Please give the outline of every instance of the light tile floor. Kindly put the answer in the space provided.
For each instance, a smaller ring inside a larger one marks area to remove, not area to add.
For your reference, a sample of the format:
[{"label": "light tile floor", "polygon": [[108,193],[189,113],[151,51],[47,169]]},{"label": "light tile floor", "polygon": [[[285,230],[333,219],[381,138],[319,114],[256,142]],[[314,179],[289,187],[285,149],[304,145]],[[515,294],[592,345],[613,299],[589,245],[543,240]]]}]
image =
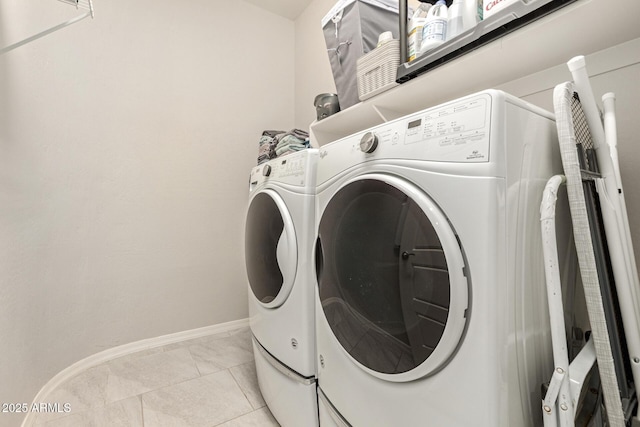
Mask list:
[{"label": "light tile floor", "polygon": [[266,406],[258,388],[249,329],[243,328],[235,331],[204,337],[128,355],[91,368],[66,381],[51,394],[47,401],[71,404],[71,413],[41,413],[35,422],[35,427],[242,427],[279,426]]}]

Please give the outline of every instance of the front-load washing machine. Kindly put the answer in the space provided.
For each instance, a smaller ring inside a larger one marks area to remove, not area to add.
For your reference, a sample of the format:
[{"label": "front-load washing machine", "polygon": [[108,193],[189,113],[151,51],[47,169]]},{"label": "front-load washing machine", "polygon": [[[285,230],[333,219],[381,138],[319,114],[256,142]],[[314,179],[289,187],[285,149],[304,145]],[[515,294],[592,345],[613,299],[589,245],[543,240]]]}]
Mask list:
[{"label": "front-load washing machine", "polygon": [[[321,425],[384,426],[511,427],[541,425],[541,385],[549,380],[553,367],[540,232],[539,207],[546,180],[562,170],[553,115],[502,92],[491,89],[395,120],[320,147],[318,166],[316,204],[317,240],[315,258],[318,281],[316,298],[319,408]],[[567,212],[558,214],[559,244],[566,255],[571,249]]]},{"label": "front-load washing machine", "polygon": [[260,389],[269,408],[282,426],[318,426],[316,380],[314,314],[315,274],[313,268],[315,175],[318,152],[314,149],[308,149],[272,160],[252,169],[250,180],[250,197],[245,230],[245,257],[249,288],[249,311],[256,368]]}]

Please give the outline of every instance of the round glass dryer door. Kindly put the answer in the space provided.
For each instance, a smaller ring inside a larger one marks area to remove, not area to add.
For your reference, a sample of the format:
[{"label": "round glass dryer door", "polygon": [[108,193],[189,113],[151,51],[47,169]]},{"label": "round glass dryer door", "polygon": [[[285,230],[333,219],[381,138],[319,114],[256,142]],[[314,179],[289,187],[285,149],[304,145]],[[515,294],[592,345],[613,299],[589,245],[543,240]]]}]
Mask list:
[{"label": "round glass dryer door", "polygon": [[293,286],[297,265],[297,247],[294,226],[286,205],[282,199],[275,191],[266,189],[256,194],[251,200],[247,215],[245,233],[245,257],[246,267],[249,283],[254,296],[263,306],[270,308],[278,307],[286,300]]},{"label": "round glass dryer door", "polygon": [[371,374],[386,380],[399,382],[415,380],[441,368],[452,356],[460,342],[465,327],[468,305],[468,282],[464,272],[464,260],[458,240],[446,218],[432,200],[416,187],[396,177],[379,174],[370,174],[355,179],[342,186],[329,202],[321,216],[317,249],[317,270],[320,302],[326,319],[338,342],[360,367]]}]

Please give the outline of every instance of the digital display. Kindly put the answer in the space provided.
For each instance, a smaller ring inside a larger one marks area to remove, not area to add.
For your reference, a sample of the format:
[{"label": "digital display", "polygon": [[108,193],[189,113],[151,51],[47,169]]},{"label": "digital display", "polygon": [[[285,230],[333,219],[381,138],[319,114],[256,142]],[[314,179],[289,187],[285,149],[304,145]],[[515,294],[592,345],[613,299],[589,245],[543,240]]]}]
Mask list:
[{"label": "digital display", "polygon": [[408,129],[411,129],[416,127],[420,127],[421,125],[421,119],[419,119],[408,123]]}]

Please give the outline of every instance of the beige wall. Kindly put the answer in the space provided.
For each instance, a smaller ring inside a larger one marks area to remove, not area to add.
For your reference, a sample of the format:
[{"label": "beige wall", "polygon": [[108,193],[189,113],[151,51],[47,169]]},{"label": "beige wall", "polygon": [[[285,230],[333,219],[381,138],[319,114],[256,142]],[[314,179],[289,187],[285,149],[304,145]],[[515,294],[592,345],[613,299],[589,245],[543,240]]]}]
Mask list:
[{"label": "beige wall", "polygon": [[[243,244],[244,214],[248,197],[248,172],[255,163],[258,139],[263,128],[293,128],[294,23],[242,1],[113,1],[95,2],[97,16],[64,29],[0,57],[0,361],[0,402],[30,402],[38,391],[55,374],[84,357],[124,343],[248,317]],[[72,7],[56,1],[9,1],[0,4],[0,46],[4,46],[80,14]],[[0,426],[16,426],[20,417],[0,413]]]}]

